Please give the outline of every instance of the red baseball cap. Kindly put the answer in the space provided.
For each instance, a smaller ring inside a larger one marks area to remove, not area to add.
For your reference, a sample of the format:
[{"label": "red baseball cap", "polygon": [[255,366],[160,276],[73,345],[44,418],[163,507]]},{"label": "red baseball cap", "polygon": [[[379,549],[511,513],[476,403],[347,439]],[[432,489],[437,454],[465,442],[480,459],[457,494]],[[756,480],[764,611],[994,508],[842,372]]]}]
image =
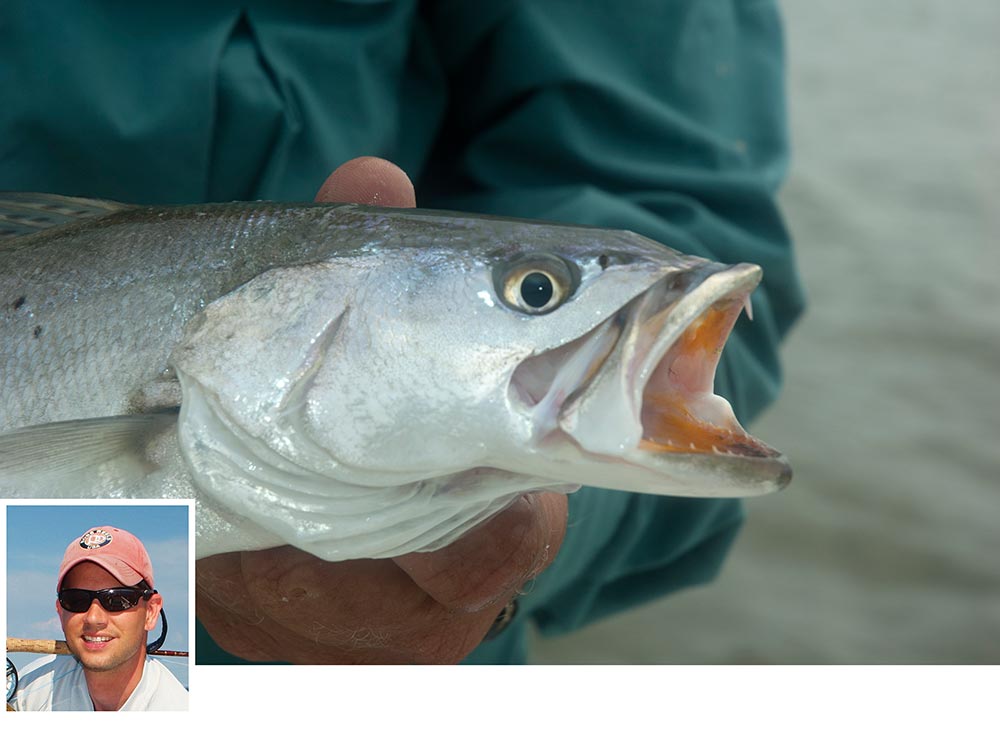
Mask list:
[{"label": "red baseball cap", "polygon": [[152,565],[148,553],[139,539],[127,531],[110,526],[103,526],[90,529],[79,538],[70,543],[65,552],[59,572],[56,590],[59,591],[64,578],[71,569],[82,562],[93,562],[106,570],[125,586],[134,586],[144,579],[151,588],[155,588]]}]

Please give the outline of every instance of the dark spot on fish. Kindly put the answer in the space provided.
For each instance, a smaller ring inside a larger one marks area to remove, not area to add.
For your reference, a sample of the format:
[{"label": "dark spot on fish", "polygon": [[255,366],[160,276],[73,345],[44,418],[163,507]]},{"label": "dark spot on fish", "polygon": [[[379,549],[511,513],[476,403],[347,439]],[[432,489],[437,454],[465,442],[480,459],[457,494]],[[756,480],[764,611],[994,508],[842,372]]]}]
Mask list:
[{"label": "dark spot on fish", "polygon": [[22,305],[24,305],[26,298],[25,296],[19,296],[12,304],[12,309],[16,310],[20,309]]},{"label": "dark spot on fish", "polygon": [[42,327],[39,325],[34,328],[33,333],[34,338],[39,338],[42,332]]},{"label": "dark spot on fish", "polygon": [[605,254],[601,254],[598,259],[598,262],[602,270],[606,269],[610,261],[609,257]]}]

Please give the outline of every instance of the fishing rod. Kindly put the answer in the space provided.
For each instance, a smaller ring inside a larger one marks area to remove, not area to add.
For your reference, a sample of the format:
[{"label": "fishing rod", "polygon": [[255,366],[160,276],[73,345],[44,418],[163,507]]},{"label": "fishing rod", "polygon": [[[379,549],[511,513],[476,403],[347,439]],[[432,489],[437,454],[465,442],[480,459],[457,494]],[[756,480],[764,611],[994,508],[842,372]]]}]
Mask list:
[{"label": "fishing rod", "polygon": [[[20,652],[42,654],[53,654],[68,655],[72,653],[65,641],[59,640],[47,640],[7,637],[7,653]],[[189,652],[158,649],[148,653],[157,656],[164,656],[185,657],[189,656]]]}]

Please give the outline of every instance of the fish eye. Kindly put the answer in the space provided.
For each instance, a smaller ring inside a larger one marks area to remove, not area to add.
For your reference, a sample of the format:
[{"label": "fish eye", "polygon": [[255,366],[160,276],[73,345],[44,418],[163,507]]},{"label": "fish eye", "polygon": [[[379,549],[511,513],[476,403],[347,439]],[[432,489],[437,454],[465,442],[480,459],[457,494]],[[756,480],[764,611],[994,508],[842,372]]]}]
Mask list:
[{"label": "fish eye", "polygon": [[574,287],[574,275],[567,263],[555,256],[544,255],[540,256],[524,258],[508,266],[497,279],[498,293],[506,305],[515,310],[533,315],[539,315],[551,312],[564,303],[572,294]]}]

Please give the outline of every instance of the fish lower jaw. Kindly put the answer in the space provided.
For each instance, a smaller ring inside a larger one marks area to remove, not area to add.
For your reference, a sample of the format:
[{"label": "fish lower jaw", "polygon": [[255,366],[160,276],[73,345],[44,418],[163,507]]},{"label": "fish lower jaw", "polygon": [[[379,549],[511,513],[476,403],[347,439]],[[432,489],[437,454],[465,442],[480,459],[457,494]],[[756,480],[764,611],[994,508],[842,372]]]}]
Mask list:
[{"label": "fish lower jaw", "polygon": [[643,413],[643,434],[638,447],[644,450],[685,454],[695,453],[728,456],[767,458],[779,456],[780,453],[746,432],[738,423],[727,400],[714,394],[701,394],[696,399],[666,394],[654,394],[644,398]]},{"label": "fish lower jaw", "polygon": [[552,432],[538,447],[545,452],[546,465],[540,465],[539,469],[549,468],[547,475],[553,478],[573,479],[586,486],[621,491],[694,498],[747,497],[772,493],[784,488],[791,479],[791,470],[786,460],[779,454],[770,457],[751,457],[738,453],[735,446],[730,445],[730,452],[715,452],[711,449],[691,449],[689,442],[683,447],[669,448],[648,440],[641,440],[634,446],[623,444],[618,447],[587,447],[563,431]]},{"label": "fish lower jaw", "polygon": [[729,402],[712,389],[722,345],[736,319],[730,306],[707,341],[696,341],[689,331],[685,332],[658,364],[642,394],[640,416],[642,431],[637,445],[629,458],[632,462],[670,477],[682,473],[684,483],[675,493],[679,496],[753,496],[779,491],[791,480],[791,469],[781,453],[748,433],[739,423]]}]

